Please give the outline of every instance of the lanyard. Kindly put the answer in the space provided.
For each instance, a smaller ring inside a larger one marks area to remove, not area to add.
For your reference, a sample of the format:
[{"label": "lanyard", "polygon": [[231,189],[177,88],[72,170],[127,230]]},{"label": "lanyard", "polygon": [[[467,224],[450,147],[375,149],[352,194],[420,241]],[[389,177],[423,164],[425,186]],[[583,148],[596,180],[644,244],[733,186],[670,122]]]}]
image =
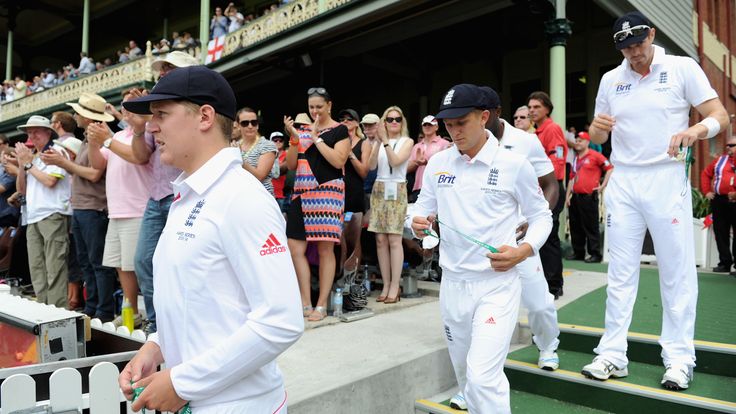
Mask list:
[{"label": "lanyard", "polygon": [[[493,253],[500,253],[497,249],[490,245],[484,242],[478,240],[452,227],[441,221],[437,217],[436,222],[445,228],[453,231],[458,234],[462,237],[469,241],[478,245],[488,250]],[[428,230],[426,228],[424,231],[425,234],[435,237],[437,237]]]},{"label": "lanyard", "polygon": [[[386,153],[387,162],[389,166],[390,170],[390,174],[392,177],[393,173],[393,167],[392,167],[388,158],[388,154]],[[397,138],[392,147],[392,149],[395,153],[395,150],[396,146],[401,138]]]}]

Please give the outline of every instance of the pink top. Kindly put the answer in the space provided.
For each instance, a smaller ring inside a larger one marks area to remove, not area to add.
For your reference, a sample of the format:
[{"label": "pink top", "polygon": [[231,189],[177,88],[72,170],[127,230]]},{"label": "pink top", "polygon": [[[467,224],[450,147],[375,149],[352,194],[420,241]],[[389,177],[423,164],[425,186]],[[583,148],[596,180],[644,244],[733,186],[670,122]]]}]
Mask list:
[{"label": "pink top", "polygon": [[[107,159],[106,178],[106,188],[109,218],[137,218],[142,217],[151,193],[152,177],[152,167],[150,162],[143,165],[139,165],[128,162],[108,149],[103,147],[100,152]],[[127,128],[114,134],[113,139],[127,145],[131,145],[133,137],[131,128]]]},{"label": "pink top", "polygon": [[[421,150],[423,153],[423,159],[428,160],[435,154],[447,148],[451,145],[448,141],[438,136],[435,136],[428,145],[425,141],[424,138],[413,147],[410,158],[409,157],[410,162],[417,160]],[[426,164],[417,167],[415,174],[415,179],[412,191],[421,190],[423,179],[423,175],[426,165]]]}]

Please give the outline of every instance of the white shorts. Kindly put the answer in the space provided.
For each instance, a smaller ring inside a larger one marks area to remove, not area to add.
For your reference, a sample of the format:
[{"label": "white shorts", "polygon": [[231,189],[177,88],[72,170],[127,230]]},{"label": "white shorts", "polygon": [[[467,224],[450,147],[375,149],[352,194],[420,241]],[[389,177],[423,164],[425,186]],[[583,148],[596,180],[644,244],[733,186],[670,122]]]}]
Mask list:
[{"label": "white shorts", "polygon": [[135,271],[134,260],[142,218],[118,218],[109,220],[104,249],[102,265],[108,267],[119,268],[125,271]]}]

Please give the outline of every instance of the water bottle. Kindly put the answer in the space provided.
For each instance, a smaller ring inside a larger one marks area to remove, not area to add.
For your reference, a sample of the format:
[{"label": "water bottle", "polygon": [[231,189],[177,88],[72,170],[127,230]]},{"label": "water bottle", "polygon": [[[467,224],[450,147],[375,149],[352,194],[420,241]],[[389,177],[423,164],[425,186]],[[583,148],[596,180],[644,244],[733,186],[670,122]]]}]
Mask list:
[{"label": "water bottle", "polygon": [[369,275],[368,266],[367,264],[364,264],[363,269],[363,283],[368,294],[370,294],[371,290],[371,284]]},{"label": "water bottle", "polygon": [[121,314],[123,326],[128,328],[129,332],[133,332],[134,328],[134,312],[132,306],[130,302],[127,298],[124,298],[121,310]]},{"label": "water bottle", "polygon": [[337,288],[334,295],[333,302],[333,316],[338,317],[342,315],[343,313],[343,301],[342,288]]}]

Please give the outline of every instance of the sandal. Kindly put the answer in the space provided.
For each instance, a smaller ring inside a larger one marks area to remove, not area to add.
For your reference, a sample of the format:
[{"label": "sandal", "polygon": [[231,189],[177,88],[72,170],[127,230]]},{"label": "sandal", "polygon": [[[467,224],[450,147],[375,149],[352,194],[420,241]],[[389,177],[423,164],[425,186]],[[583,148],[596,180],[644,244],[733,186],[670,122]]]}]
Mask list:
[{"label": "sandal", "polygon": [[303,306],[303,315],[304,317],[308,317],[313,311],[313,307],[311,306]]},{"label": "sandal", "polygon": [[320,306],[315,306],[311,314],[308,316],[307,321],[314,322],[320,321],[324,319],[327,315],[327,311],[326,307]]}]

